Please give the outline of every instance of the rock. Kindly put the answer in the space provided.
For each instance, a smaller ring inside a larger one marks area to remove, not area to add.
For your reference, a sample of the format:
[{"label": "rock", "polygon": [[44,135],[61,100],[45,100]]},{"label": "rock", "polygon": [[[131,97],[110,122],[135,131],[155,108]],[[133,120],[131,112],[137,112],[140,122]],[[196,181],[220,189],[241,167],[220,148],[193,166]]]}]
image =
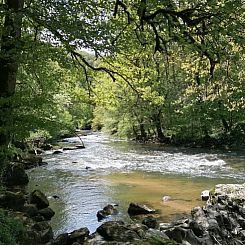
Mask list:
[{"label": "rock", "polygon": [[41,156],[33,155],[28,155],[28,156],[22,159],[22,163],[24,164],[25,169],[29,169],[35,167],[37,167],[43,165],[42,163],[42,159],[43,160]]},{"label": "rock", "polygon": [[151,216],[149,217],[145,217],[147,218],[143,219],[142,224],[146,225],[148,228],[156,229],[158,225],[158,223],[156,219],[157,218],[155,218]]},{"label": "rock", "polygon": [[89,232],[88,228],[84,227],[86,228],[81,228],[77,230],[76,230],[69,234],[69,243],[71,244],[77,242],[78,244],[82,244],[87,237],[88,237],[90,232]]},{"label": "rock", "polygon": [[38,222],[46,221],[44,217],[38,213],[36,216],[32,217],[33,221]]},{"label": "rock", "polygon": [[45,208],[39,210],[39,214],[45,218],[47,220],[51,220],[51,219],[55,214],[55,212],[49,207]]},{"label": "rock", "polygon": [[147,230],[148,230],[148,227],[146,225],[137,223],[132,223],[128,225],[127,224],[127,228],[136,232],[140,238],[144,238]]},{"label": "rock", "polygon": [[226,196],[231,200],[239,200],[243,199],[244,202],[245,198],[245,183],[243,184],[220,184],[215,186],[214,196]]},{"label": "rock", "polygon": [[2,176],[3,183],[7,186],[24,185],[28,184],[29,180],[28,176],[25,172],[23,164],[19,163],[9,163],[5,169]]},{"label": "rock", "polygon": [[169,196],[163,196],[162,200],[163,202],[167,202],[171,200],[172,198]]},{"label": "rock", "polygon": [[52,148],[54,147],[50,144],[44,144],[40,147],[45,151],[54,149]]},{"label": "rock", "polygon": [[35,204],[25,204],[23,208],[23,212],[27,214],[28,217],[33,217],[37,215],[38,215],[38,210]]},{"label": "rock", "polygon": [[44,244],[48,242],[53,239],[53,232],[51,227],[47,221],[43,221],[41,222],[35,223],[32,227],[32,229],[38,232],[38,234],[41,244]]},{"label": "rock", "polygon": [[159,224],[160,230],[161,231],[163,231],[174,227],[174,225],[170,223],[161,223]]},{"label": "rock", "polygon": [[[201,245],[206,243],[202,243],[202,241],[197,237],[195,235],[192,230],[188,229],[186,229],[179,227],[175,227],[166,231],[165,232],[166,235],[171,239],[172,239],[177,242],[181,244],[182,244]],[[186,243],[187,242],[189,243]]]},{"label": "rock", "polygon": [[241,230],[243,231],[240,231],[239,235],[242,241],[245,241],[245,230]]},{"label": "rock", "polygon": [[209,225],[208,220],[205,214],[203,209],[200,207],[196,207],[192,209],[191,214],[196,223],[202,227],[204,228],[202,229],[207,229]]},{"label": "rock", "polygon": [[24,206],[25,200],[24,194],[20,192],[16,192],[6,191],[4,193],[0,195],[0,207],[8,209],[17,210],[15,211],[20,211],[22,210]]},{"label": "rock", "polygon": [[116,208],[112,205],[110,204],[106,206],[103,209],[103,210],[98,211],[97,214],[98,221],[100,221],[110,215],[113,215],[118,213],[117,209],[114,209]]},{"label": "rock", "polygon": [[169,239],[169,238],[165,233],[158,230],[152,229],[150,229],[146,231],[145,236],[145,243],[143,244],[152,245],[178,245],[174,241]]},{"label": "rock", "polygon": [[79,149],[76,147],[63,147],[63,151],[75,150]]},{"label": "rock", "polygon": [[37,208],[40,209],[47,208],[49,206],[49,202],[46,196],[39,190],[34,190],[30,195],[30,203],[32,204],[36,204]]},{"label": "rock", "polygon": [[54,240],[53,245],[67,245],[69,240],[68,235],[68,233],[63,233],[65,234],[61,234]]},{"label": "rock", "polygon": [[43,158],[41,156],[33,155],[28,155],[27,157],[23,158],[23,160],[31,163],[35,163],[40,164],[42,162]]},{"label": "rock", "polygon": [[209,190],[205,190],[201,192],[201,197],[202,201],[207,201],[209,198],[210,193]]},{"label": "rock", "polygon": [[61,198],[57,195],[56,195],[51,196],[55,199],[59,199]]},{"label": "rock", "polygon": [[197,237],[202,237],[204,233],[204,230],[202,226],[195,221],[193,219],[190,223],[190,229],[192,229],[194,233]]},{"label": "rock", "polygon": [[56,150],[51,154],[59,154],[63,153],[63,150]]},{"label": "rock", "polygon": [[127,228],[122,221],[110,221],[103,223],[101,226],[97,228],[97,231],[105,240],[109,241],[128,242],[133,241],[140,238],[136,232]]},{"label": "rock", "polygon": [[152,214],[156,212],[155,210],[150,208],[145,205],[134,203],[130,203],[128,210],[129,215],[135,215],[148,214]]}]

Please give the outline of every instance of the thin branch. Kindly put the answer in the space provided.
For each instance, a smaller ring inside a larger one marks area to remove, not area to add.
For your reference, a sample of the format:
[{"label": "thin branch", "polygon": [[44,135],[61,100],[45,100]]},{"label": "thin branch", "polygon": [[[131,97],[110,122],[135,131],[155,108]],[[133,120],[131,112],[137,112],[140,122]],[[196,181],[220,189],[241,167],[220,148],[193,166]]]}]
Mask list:
[{"label": "thin branch", "polygon": [[139,93],[129,81],[123,75],[118,72],[111,70],[105,67],[95,67],[89,63],[87,61],[81,54],[73,50],[72,52],[71,50],[72,56],[73,54],[76,60],[77,60],[79,64],[81,64],[80,60],[88,67],[93,70],[95,71],[99,71],[106,72],[111,78],[115,83],[116,79],[115,75],[116,75],[123,79],[129,86],[132,90],[138,94]]}]

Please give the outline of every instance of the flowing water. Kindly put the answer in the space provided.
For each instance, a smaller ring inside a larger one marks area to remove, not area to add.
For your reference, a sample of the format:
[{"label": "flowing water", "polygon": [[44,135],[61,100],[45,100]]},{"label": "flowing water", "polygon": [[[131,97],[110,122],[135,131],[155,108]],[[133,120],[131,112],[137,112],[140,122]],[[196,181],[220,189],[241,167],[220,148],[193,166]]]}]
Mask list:
[{"label": "flowing water", "polygon": [[[119,214],[108,218],[115,220],[131,220],[127,214],[127,209],[130,202],[137,202],[146,204],[158,210],[160,218],[164,221],[169,221],[177,215],[181,215],[190,211],[193,206],[205,204],[200,200],[200,192],[213,187],[219,183],[242,183],[245,179],[245,156],[243,152],[225,152],[208,150],[166,147],[159,145],[133,143],[112,139],[105,135],[98,133],[82,137],[86,148],[69,151],[54,156],[50,151],[43,156],[48,165],[28,171],[30,179],[29,190],[40,189],[49,197],[50,205],[56,213],[51,222],[55,235],[87,226],[92,233],[102,223],[97,221],[96,213],[106,205],[110,203],[118,204]],[[79,144],[79,138],[69,138],[67,144]],[[162,201],[163,195],[172,197],[167,203]]]}]

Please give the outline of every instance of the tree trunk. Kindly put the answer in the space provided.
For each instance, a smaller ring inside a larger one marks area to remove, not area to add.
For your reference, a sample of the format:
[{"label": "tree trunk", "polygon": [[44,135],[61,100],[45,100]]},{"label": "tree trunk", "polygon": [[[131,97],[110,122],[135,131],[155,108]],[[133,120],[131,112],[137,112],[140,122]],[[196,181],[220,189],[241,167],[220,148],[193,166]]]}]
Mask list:
[{"label": "tree trunk", "polygon": [[24,2],[24,0],[6,0],[5,4],[6,8],[6,12],[4,17],[4,21],[2,31],[2,35],[0,41],[0,105],[0,148],[5,147],[9,144],[10,140],[11,118],[11,111],[12,111],[10,99],[14,94],[15,92],[16,79],[18,67],[18,62],[20,53],[20,49],[21,43],[20,44],[22,21],[22,13]]},{"label": "tree trunk", "polygon": [[155,126],[157,131],[157,137],[159,141],[163,143],[164,141],[165,143],[166,138],[162,130],[161,119],[161,110],[156,114],[154,115],[153,120]]}]

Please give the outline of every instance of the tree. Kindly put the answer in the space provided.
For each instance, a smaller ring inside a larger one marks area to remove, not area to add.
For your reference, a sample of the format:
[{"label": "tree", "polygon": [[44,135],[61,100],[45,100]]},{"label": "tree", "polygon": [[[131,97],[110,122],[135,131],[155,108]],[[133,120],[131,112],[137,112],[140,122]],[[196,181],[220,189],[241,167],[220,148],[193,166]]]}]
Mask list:
[{"label": "tree", "polygon": [[5,15],[2,19],[3,24],[2,24],[0,52],[0,88],[1,86],[0,95],[0,107],[1,111],[0,118],[0,147],[9,143],[10,137],[9,132],[6,128],[9,122],[8,120],[11,113],[11,106],[7,98],[12,96],[15,91],[16,79],[18,67],[18,62],[20,51],[20,42],[22,22],[22,11],[24,4],[24,0],[12,1],[8,0],[5,4]]}]

